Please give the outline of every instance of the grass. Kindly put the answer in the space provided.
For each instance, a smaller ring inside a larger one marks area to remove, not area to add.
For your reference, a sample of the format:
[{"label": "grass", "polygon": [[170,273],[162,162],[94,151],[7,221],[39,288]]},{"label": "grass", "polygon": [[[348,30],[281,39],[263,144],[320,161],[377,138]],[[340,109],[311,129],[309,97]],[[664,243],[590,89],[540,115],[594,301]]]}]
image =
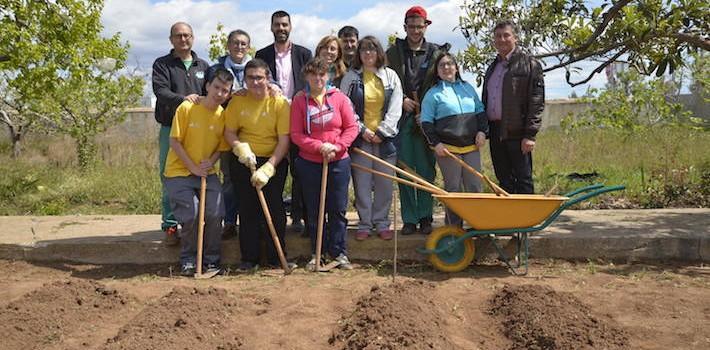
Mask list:
[{"label": "grass", "polygon": [[[553,193],[563,193],[590,183],[624,184],[627,190],[586,203],[583,207],[630,207],[647,208],[670,207],[710,207],[710,140],[710,132],[673,128],[669,127],[632,135],[598,129],[568,133],[558,130],[545,130],[539,135],[534,156],[534,178],[537,193],[544,193],[554,188]],[[73,144],[66,138],[37,135],[28,137],[23,155],[16,160],[10,158],[10,144],[0,144],[0,215],[137,214],[158,214],[160,210],[160,186],[157,170],[157,142],[151,137],[141,138],[111,134],[98,140],[100,163],[89,171],[82,172],[77,168]],[[487,147],[482,153],[484,173],[494,176]],[[572,173],[596,173],[597,177],[577,182],[567,176]],[[286,194],[290,191],[287,181]],[[440,175],[436,182],[441,184]]]}]

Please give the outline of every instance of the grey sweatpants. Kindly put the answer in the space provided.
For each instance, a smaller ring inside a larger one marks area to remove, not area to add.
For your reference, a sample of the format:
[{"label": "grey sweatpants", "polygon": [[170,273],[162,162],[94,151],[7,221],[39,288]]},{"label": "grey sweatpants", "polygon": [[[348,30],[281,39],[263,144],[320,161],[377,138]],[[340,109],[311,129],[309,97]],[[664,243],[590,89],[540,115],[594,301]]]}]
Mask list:
[{"label": "grey sweatpants", "polygon": [[[386,178],[353,168],[352,173],[353,183],[355,195],[355,204],[359,217],[358,230],[370,230],[374,227],[378,231],[389,229],[391,222],[389,216],[392,200],[393,187],[392,180]],[[394,171],[359,154],[353,152],[350,155],[353,164],[357,164],[378,171],[388,174],[394,175]],[[362,142],[360,148],[364,151],[379,157],[379,144],[374,144],[366,142]],[[396,160],[396,153],[383,160],[391,164],[395,164]]]},{"label": "grey sweatpants", "polygon": [[[436,156],[444,181],[444,187],[447,192],[468,192],[470,193],[481,192],[481,183],[479,178],[463,167],[453,159],[448,156],[440,157]],[[480,151],[474,151],[469,153],[459,154],[454,154],[479,171],[481,170]],[[462,226],[462,219],[457,215],[447,208],[446,211],[446,225]]]},{"label": "grey sweatpants", "polygon": [[[200,185],[201,181],[199,177],[192,175],[188,176],[165,178],[165,184],[169,195],[171,207],[177,221],[182,227],[180,235],[181,243],[180,264],[191,263],[196,264]],[[217,175],[208,175],[207,180],[204,221],[205,219],[204,236],[203,264],[220,264],[222,220],[224,215],[224,206],[222,202],[221,184]]]}]

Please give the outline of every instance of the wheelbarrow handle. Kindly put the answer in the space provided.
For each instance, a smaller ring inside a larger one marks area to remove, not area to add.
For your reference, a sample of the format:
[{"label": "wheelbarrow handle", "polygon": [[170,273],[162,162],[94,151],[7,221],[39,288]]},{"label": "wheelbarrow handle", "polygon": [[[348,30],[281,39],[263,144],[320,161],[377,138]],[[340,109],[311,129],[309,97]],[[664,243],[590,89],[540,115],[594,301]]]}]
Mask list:
[{"label": "wheelbarrow handle", "polygon": [[567,193],[562,196],[568,197],[572,197],[580,193],[587,192],[600,188],[604,187],[604,185],[602,184],[596,183],[598,184],[594,184],[582,187]]},{"label": "wheelbarrow handle", "polygon": [[[615,186],[610,186],[606,187],[602,186],[600,187],[596,187],[590,192],[580,196],[570,199],[563,203],[560,209],[563,210],[573,205],[586,200],[597,196],[604,193],[622,190],[626,187],[622,185],[617,185]],[[591,187],[596,185],[592,185]]]}]

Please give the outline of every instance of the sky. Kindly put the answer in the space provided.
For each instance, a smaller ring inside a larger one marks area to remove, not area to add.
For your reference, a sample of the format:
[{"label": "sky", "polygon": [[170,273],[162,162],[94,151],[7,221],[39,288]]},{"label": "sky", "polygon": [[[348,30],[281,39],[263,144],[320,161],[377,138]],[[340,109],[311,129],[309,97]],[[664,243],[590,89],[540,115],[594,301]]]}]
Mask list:
[{"label": "sky", "polygon": [[[226,32],[236,29],[246,30],[251,36],[253,46],[258,49],[268,45],[274,41],[269,25],[271,13],[277,10],[285,10],[291,14],[292,26],[291,40],[312,50],[323,36],[334,33],[344,25],[352,25],[359,29],[361,37],[369,34],[377,37],[385,44],[388,35],[395,33],[404,38],[403,22],[405,10],[416,4],[425,8],[432,23],[426,31],[426,40],[438,43],[450,42],[454,53],[466,48],[466,42],[457,27],[463,0],[409,2],[405,1],[340,0],[320,1],[288,0],[274,1],[170,0],[106,0],[102,18],[106,36],[119,32],[123,41],[127,41],[130,46],[128,64],[137,67],[148,75],[154,59],[167,54],[171,47],[168,39],[170,26],[177,21],[184,21],[192,25],[195,37],[194,50],[201,57],[209,61],[207,53],[210,35],[214,34],[218,23],[224,24]],[[573,92],[564,79],[564,70],[559,69],[545,74],[546,94],[547,99],[566,98]],[[594,77],[589,84],[594,87],[602,87],[607,80],[602,73]],[[574,89],[578,95],[582,95],[589,85],[580,85]],[[466,73],[462,76],[475,85],[475,76]]]}]

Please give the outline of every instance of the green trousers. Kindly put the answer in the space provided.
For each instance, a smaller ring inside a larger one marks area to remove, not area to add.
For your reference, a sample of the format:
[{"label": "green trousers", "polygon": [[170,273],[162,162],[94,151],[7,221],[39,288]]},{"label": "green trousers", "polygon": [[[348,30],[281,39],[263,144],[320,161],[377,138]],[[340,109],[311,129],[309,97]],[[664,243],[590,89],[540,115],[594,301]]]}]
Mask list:
[{"label": "green trousers", "polygon": [[[398,160],[402,162],[412,169],[420,176],[429,182],[433,182],[436,174],[435,169],[435,158],[419,128],[412,116],[407,116],[400,127],[399,137]],[[416,224],[422,219],[430,219],[433,214],[433,199],[430,193],[413,188],[407,185],[400,184],[399,187],[402,219],[404,223]]]},{"label": "green trousers", "polygon": [[159,133],[159,171],[160,175],[162,192],[161,195],[161,216],[162,220],[161,225],[161,230],[164,230],[170,227],[177,226],[178,224],[174,216],[171,208],[167,190],[166,191],[164,174],[166,163],[167,155],[170,147],[169,142],[171,127],[161,125]]}]

